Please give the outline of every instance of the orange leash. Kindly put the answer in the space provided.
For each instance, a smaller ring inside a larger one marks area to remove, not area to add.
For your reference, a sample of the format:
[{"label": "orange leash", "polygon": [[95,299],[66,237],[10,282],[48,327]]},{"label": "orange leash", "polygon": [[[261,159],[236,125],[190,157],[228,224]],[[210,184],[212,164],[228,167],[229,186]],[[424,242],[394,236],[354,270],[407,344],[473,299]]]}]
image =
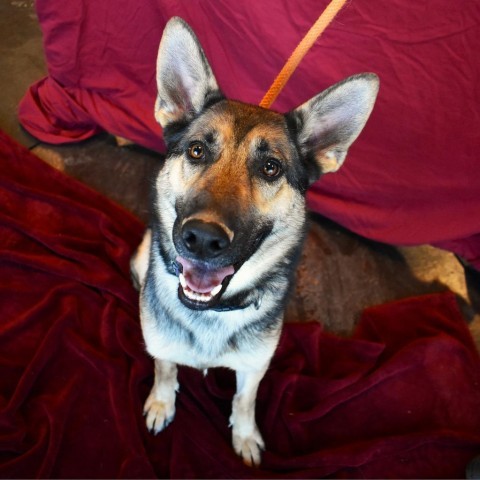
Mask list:
[{"label": "orange leash", "polygon": [[303,58],[343,6],[347,0],[332,0],[292,53],[282,69],[259,104],[262,108],[269,108],[276,99]]}]

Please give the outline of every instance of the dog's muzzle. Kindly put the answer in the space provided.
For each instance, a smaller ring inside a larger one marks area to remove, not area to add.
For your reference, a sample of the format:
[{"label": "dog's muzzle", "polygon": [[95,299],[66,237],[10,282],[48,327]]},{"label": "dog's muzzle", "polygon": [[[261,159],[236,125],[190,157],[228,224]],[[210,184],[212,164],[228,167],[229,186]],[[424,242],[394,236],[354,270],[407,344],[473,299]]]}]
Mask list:
[{"label": "dog's muzzle", "polygon": [[224,265],[231,243],[230,235],[218,224],[196,219],[190,219],[183,225],[180,234],[179,255],[176,259],[182,269],[179,275],[179,296],[181,301],[191,309],[208,309],[216,304],[226,287],[228,282],[235,272],[233,265]]}]

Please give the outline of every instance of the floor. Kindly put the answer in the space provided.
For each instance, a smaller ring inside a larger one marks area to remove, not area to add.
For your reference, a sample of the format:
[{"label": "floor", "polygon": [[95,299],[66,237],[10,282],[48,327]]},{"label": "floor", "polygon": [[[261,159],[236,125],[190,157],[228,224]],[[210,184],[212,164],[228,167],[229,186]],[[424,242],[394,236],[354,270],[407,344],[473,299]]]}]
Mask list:
[{"label": "floor", "polygon": [[[287,312],[287,321],[316,320],[322,322],[326,329],[347,336],[365,307],[407,297],[442,291],[449,289],[457,294],[461,308],[479,345],[480,341],[480,274],[464,267],[454,255],[428,246],[408,247],[393,247],[364,239],[321,217],[312,216],[311,225],[298,271],[296,284]],[[121,204],[143,220],[148,218],[148,180],[157,163],[162,161],[161,155],[136,147],[119,147],[111,136],[104,134],[80,144],[64,146],[53,146],[40,143],[24,132],[18,124],[16,114],[17,104],[30,84],[46,75],[41,33],[35,14],[33,0],[1,0],[0,6],[0,128],[48,163],[87,184]]]}]

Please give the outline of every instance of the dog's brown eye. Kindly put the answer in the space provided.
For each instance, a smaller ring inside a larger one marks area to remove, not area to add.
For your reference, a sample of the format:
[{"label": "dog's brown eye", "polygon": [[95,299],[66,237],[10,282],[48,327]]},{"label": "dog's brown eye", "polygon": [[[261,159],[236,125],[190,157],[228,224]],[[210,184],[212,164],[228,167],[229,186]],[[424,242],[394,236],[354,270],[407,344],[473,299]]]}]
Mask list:
[{"label": "dog's brown eye", "polygon": [[281,166],[279,162],[277,160],[273,159],[268,159],[264,163],[262,171],[264,175],[270,178],[277,177],[281,172]]},{"label": "dog's brown eye", "polygon": [[200,142],[196,142],[189,146],[188,152],[189,156],[193,159],[198,160],[203,158],[205,153],[204,151],[204,147]]}]

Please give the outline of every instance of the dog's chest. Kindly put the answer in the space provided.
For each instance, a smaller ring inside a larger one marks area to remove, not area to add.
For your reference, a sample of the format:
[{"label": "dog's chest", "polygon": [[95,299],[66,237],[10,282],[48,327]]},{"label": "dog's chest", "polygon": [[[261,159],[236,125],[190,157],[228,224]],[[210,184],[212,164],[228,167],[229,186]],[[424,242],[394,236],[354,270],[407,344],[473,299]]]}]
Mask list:
[{"label": "dog's chest", "polygon": [[228,335],[220,329],[213,329],[208,332],[203,328],[196,329],[195,333],[189,332],[179,332],[177,327],[172,327],[169,321],[165,322],[152,321],[146,314],[146,320],[142,314],[142,327],[147,350],[152,356],[178,364],[185,365],[202,370],[219,366],[237,369],[243,366],[254,369],[262,355],[262,348],[254,348],[254,345],[243,342],[241,336]]},{"label": "dog's chest", "polygon": [[271,355],[273,342],[276,344],[277,336],[259,335],[250,331],[249,326],[259,313],[252,307],[253,312],[245,311],[224,312],[213,315],[206,315],[202,312],[189,312],[185,318],[179,319],[178,313],[184,307],[178,302],[172,310],[176,311],[177,315],[168,315],[165,308],[158,307],[154,309],[145,298],[141,303],[141,313],[142,329],[147,350],[153,357],[196,368],[201,370],[220,366],[235,369],[247,368],[255,370],[260,363],[266,361]]}]

